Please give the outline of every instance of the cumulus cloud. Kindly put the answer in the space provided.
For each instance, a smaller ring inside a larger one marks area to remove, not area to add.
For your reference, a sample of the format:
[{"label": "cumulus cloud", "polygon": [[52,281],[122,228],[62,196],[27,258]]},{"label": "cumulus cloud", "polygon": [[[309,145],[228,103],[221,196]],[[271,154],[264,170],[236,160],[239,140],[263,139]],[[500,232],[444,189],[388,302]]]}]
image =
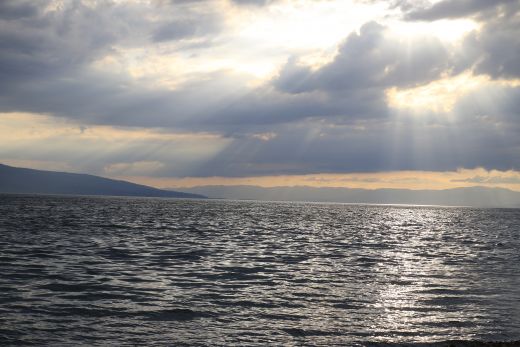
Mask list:
[{"label": "cumulus cloud", "polygon": [[423,38],[412,43],[385,36],[385,28],[378,23],[372,22],[361,27],[360,32],[351,34],[339,48],[338,53],[332,62],[314,71],[308,68],[295,65],[295,59],[290,60],[280,73],[278,79],[274,81],[274,85],[286,92],[295,93],[313,90],[350,90],[368,88],[377,88],[382,89],[392,86],[409,86],[421,83],[426,83],[438,77],[449,68],[449,55],[445,46],[436,38]]},{"label": "cumulus cloud", "polygon": [[520,0],[499,0],[495,1],[479,0],[444,0],[427,7],[405,11],[404,17],[408,20],[431,21],[449,19],[471,18],[483,24],[481,30],[472,32],[464,41],[458,63],[465,67],[473,66],[475,72],[481,74],[487,74],[494,78],[518,78],[520,74],[520,63],[518,57],[520,53]]}]

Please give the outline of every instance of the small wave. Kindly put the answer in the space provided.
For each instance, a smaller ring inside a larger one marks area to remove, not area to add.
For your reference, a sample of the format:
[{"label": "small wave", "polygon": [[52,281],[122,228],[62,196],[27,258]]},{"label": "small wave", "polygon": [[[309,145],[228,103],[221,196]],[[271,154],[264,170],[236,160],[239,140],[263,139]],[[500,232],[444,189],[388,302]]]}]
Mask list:
[{"label": "small wave", "polygon": [[341,309],[354,310],[361,308],[363,306],[359,305],[350,303],[337,303],[333,305],[333,307]]},{"label": "small wave", "polygon": [[189,309],[181,308],[177,309],[169,309],[157,311],[142,312],[141,315],[145,317],[146,320],[155,321],[183,321],[197,319],[202,318],[206,318],[215,317],[217,314],[210,312],[197,311]]},{"label": "small wave", "polygon": [[291,328],[284,328],[283,331],[290,335],[294,337],[301,337],[322,336],[341,336],[342,334],[343,333],[332,331],[328,331],[311,329]]}]

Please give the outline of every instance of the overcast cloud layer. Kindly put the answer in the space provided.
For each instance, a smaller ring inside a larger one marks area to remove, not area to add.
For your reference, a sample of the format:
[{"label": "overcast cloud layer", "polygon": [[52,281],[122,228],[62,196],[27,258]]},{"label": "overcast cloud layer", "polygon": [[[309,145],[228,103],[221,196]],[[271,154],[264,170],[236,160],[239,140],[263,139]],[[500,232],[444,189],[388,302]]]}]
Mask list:
[{"label": "overcast cloud layer", "polygon": [[[333,47],[290,48],[291,41],[284,45],[247,41],[240,18],[268,17],[292,6],[290,1],[161,1],[139,2],[99,1],[0,1],[0,119],[7,133],[27,128],[28,117],[15,114],[30,113],[36,132],[48,129],[48,135],[32,138],[26,132],[23,142],[12,139],[0,146],[0,158],[68,163],[69,167],[98,174],[144,174],[152,176],[239,176],[415,170],[442,171],[479,167],[501,170],[520,170],[520,1],[448,0],[434,2],[390,1],[352,1],[351,10],[374,8],[374,16],[346,33]],[[442,26],[463,21],[475,25],[456,40],[448,40],[427,30],[418,35],[403,35],[396,27]],[[247,72],[252,65],[265,66],[267,59],[275,67],[261,76]],[[148,130],[147,137],[129,136],[125,140],[111,141],[111,132],[134,134]],[[456,90],[435,87],[464,77],[469,81]],[[307,2],[308,6],[328,6],[333,2]],[[310,63],[309,57],[322,53],[325,58]],[[425,92],[429,98],[422,104],[415,104]],[[437,103],[446,107],[431,107],[427,101]],[[64,138],[62,129],[72,129]],[[89,131],[102,135],[88,137]]]}]

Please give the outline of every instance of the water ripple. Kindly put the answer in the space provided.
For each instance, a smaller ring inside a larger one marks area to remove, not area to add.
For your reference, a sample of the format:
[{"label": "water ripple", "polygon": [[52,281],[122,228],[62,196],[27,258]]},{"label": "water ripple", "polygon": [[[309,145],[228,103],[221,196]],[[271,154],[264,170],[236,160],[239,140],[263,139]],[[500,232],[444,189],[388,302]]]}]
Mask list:
[{"label": "water ripple", "polygon": [[292,203],[115,198],[20,196],[2,195],[0,201],[0,345],[82,345],[86,346],[185,345],[196,346],[259,345],[471,346],[477,341],[490,341],[485,346],[499,346],[491,342],[520,340],[520,210]]}]

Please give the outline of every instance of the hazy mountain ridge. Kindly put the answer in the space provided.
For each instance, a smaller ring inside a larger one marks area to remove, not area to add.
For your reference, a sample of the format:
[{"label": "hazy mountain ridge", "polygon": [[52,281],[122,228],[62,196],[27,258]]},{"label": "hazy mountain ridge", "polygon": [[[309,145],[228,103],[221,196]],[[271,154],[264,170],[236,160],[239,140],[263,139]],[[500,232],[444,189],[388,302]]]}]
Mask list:
[{"label": "hazy mountain ridge", "polygon": [[520,193],[506,189],[500,188],[474,187],[448,189],[444,190],[420,190],[398,189],[378,189],[374,190],[347,188],[322,188],[303,186],[266,188],[255,186],[199,186],[191,188],[185,188],[184,191],[205,195],[211,198],[268,200],[277,201],[303,201],[326,202],[355,203],[382,204],[410,204],[433,205],[490,207],[520,207]]},{"label": "hazy mountain ridge", "polygon": [[115,180],[92,175],[84,174],[37,170],[24,168],[18,168],[0,164],[0,193],[47,194],[102,195],[126,196],[161,197],[184,198],[206,198],[204,196],[197,194],[166,190],[159,189],[147,186],[119,180]]}]

